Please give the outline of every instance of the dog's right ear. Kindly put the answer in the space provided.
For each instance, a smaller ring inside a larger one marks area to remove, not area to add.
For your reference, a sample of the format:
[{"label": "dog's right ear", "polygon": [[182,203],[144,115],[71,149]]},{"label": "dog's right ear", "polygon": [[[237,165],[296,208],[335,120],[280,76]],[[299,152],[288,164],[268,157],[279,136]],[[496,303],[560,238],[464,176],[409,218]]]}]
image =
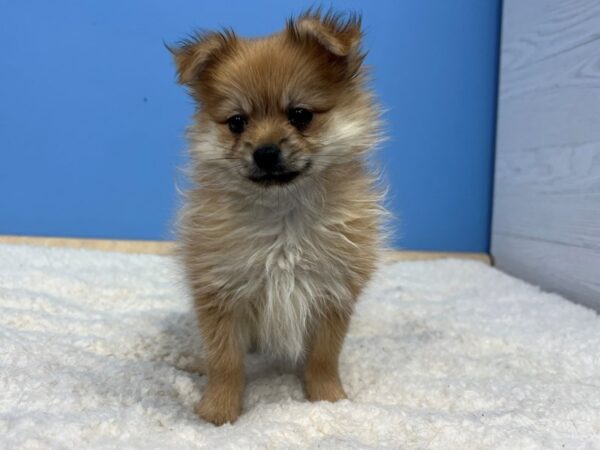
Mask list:
[{"label": "dog's right ear", "polygon": [[354,13],[338,13],[331,10],[323,12],[322,8],[318,7],[306,11],[297,18],[288,19],[286,28],[288,36],[295,42],[315,44],[331,56],[331,61],[340,64],[346,75],[353,77],[359,72],[365,58],[365,54],[361,49],[361,42],[363,36],[361,15]]},{"label": "dog's right ear", "polygon": [[178,83],[185,85],[192,85],[209,66],[214,62],[218,61],[228,49],[232,48],[237,39],[232,30],[226,30],[222,32],[209,32],[197,33],[175,46],[166,45],[167,49],[171,52],[174,57],[178,78]]}]

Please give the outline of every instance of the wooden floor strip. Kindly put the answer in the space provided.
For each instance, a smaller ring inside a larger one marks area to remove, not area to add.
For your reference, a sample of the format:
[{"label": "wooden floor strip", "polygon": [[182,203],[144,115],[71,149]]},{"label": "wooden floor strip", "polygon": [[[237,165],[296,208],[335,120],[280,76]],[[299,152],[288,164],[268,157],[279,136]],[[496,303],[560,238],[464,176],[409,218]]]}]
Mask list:
[{"label": "wooden floor strip", "polygon": [[[31,245],[37,245],[53,247],[81,248],[88,249],[129,253],[154,254],[170,254],[174,247],[174,243],[169,241],[125,240],[48,237],[16,236],[0,236],[0,243]],[[457,258],[478,260],[490,265],[492,260],[488,254],[482,253],[442,252],[414,251],[402,251],[392,250],[387,252],[388,261],[419,260],[427,260],[447,258]]]}]

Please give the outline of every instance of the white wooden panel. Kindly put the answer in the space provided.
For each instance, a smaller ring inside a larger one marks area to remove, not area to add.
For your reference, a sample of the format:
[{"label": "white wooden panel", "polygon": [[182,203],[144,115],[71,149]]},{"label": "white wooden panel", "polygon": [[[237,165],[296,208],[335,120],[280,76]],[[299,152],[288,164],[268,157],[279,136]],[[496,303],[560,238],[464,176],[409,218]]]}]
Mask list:
[{"label": "white wooden panel", "polygon": [[505,262],[500,267],[508,273],[536,284],[549,291],[557,292],[570,299],[575,299],[582,304],[598,310],[600,286],[600,277],[598,277],[598,260],[599,254],[597,250],[559,244],[553,242],[512,236],[494,233],[493,240],[495,247],[494,260]]},{"label": "white wooden panel", "polygon": [[492,252],[497,267],[600,310],[600,0],[504,0],[499,98],[492,245]]},{"label": "white wooden panel", "polygon": [[505,153],[498,161],[496,167],[496,180],[494,232],[509,233],[515,235],[532,237],[570,245],[600,249],[599,227],[600,221],[600,141],[581,145],[537,148]]}]

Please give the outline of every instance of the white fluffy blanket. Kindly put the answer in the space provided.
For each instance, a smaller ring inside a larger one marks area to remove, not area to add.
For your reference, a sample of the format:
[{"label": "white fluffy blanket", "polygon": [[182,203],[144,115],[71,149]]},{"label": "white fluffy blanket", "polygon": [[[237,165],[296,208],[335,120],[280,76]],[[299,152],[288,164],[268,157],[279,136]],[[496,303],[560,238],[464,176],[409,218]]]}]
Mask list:
[{"label": "white fluffy blanket", "polygon": [[201,421],[192,413],[206,383],[206,378],[177,368],[193,363],[198,337],[188,299],[182,293],[174,263],[167,257],[0,245],[0,448],[300,448],[310,447],[333,448],[600,448],[600,320],[595,313],[475,262],[454,260],[398,263],[383,267],[358,306],[341,358],[341,375],[350,399],[335,404],[306,402],[300,382],[292,371],[256,356],[248,358],[244,411],[237,423],[217,428]]}]

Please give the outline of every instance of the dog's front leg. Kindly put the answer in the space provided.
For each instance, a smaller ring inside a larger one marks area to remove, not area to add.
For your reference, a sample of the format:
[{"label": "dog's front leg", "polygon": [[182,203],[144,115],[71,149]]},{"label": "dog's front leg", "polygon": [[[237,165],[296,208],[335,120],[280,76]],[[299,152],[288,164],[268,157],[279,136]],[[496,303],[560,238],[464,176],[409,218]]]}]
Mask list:
[{"label": "dog's front leg", "polygon": [[331,308],[318,321],[309,339],[307,357],[304,372],[305,387],[307,398],[311,401],[318,401],[323,400],[333,402],[347,398],[341,383],[338,371],[338,359],[349,324],[350,318],[350,313],[339,309]]},{"label": "dog's front leg", "polygon": [[199,308],[198,317],[205,348],[206,366],[206,371],[208,378],[207,386],[196,411],[203,419],[216,425],[221,425],[228,422],[234,422],[240,414],[241,408],[241,399],[245,383],[243,362],[244,356],[236,327],[233,313],[214,308]]}]

